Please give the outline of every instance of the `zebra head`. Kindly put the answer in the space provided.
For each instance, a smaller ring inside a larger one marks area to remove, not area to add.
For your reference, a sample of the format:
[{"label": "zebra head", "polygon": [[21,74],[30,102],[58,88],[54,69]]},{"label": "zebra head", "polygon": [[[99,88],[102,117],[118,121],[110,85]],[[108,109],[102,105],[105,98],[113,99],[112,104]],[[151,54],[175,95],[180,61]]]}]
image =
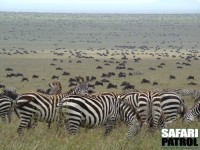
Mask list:
[{"label": "zebra head", "polygon": [[87,95],[86,94],[88,93],[89,85],[88,87],[88,82],[83,82],[81,83],[74,88],[72,92],[73,92],[73,94]]},{"label": "zebra head", "polygon": [[58,81],[56,81],[51,84],[49,83],[50,88],[49,95],[56,95],[61,93],[62,89],[61,83]]}]

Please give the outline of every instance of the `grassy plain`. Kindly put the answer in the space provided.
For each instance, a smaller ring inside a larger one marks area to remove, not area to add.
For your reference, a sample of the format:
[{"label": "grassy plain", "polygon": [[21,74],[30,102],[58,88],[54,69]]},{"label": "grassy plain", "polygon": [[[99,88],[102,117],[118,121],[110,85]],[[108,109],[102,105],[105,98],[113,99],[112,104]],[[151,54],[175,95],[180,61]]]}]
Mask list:
[{"label": "grassy plain", "polygon": [[[125,80],[135,85],[135,88],[141,90],[150,90],[168,88],[192,88],[199,89],[200,81],[200,64],[199,60],[200,40],[200,15],[115,15],[97,14],[93,15],[85,14],[51,14],[29,13],[2,13],[0,15],[0,83],[4,84],[8,87],[16,87],[17,92],[21,93],[29,91],[34,91],[38,88],[47,88],[47,83],[52,82],[51,75],[58,75],[63,87],[64,91],[69,90],[68,83],[69,78],[80,75],[85,76],[96,76],[98,81],[102,80],[101,73],[115,72],[115,76],[108,78],[110,82],[117,85],[118,89],[106,89],[107,83],[102,86],[96,86],[94,90],[101,91],[111,91],[121,93],[123,88],[119,85]],[[63,133],[59,136],[55,130],[55,124],[51,129],[47,129],[47,124],[40,123],[37,128],[29,130],[23,137],[17,137],[16,130],[19,124],[19,120],[14,116],[11,125],[4,125],[0,122],[0,149],[81,149],[85,150],[130,149],[161,149],[160,130],[153,134],[146,131],[145,126],[135,140],[127,141],[126,136],[127,128],[123,125],[117,127],[115,131],[105,138],[103,135],[104,129],[100,128],[88,130],[82,128],[79,133],[73,136]],[[179,121],[169,126],[172,128],[200,128],[199,122],[189,125],[183,124]],[[20,72],[30,80],[21,82],[21,77],[6,78],[7,74]],[[126,55],[126,69],[116,70],[118,65],[117,61],[123,62],[122,56]],[[143,78],[150,80],[151,82],[155,81],[159,83],[156,87],[151,84],[140,84]],[[90,56],[93,58],[78,58],[70,52],[78,52],[83,56]],[[188,106],[192,105],[193,101],[190,97],[186,97],[186,102]],[[126,78],[119,78],[117,74],[121,72],[126,72]],[[62,76],[63,71],[71,72],[69,76]],[[192,75],[195,79],[191,81],[187,80],[188,75]],[[33,74],[39,75],[39,79],[32,79]],[[168,79],[170,75],[176,76],[175,80]],[[123,48],[118,46],[131,46],[135,48]],[[138,63],[134,61],[135,58],[142,58]],[[154,67],[156,71],[150,71],[148,67]],[[11,72],[5,71],[6,68],[13,68]],[[144,45],[148,47],[148,50],[141,49]],[[157,67],[162,63],[166,64],[161,68]],[[197,83],[197,85],[187,85],[191,82]],[[107,62],[113,60],[109,65],[103,65]],[[101,70],[96,69],[97,66],[103,66]],[[64,53],[60,57],[55,53]],[[106,56],[101,56],[96,53],[106,54]],[[56,70],[57,67],[63,68],[63,70]],[[56,66],[49,66],[52,62]],[[134,70],[127,70],[130,66]],[[141,71],[141,75],[134,74]],[[190,63],[189,67],[183,64]],[[13,54],[19,52],[24,54]],[[133,76],[127,74],[132,72]],[[178,66],[183,69],[177,69]],[[186,58],[190,58],[188,62]],[[76,63],[80,61],[83,63]],[[94,84],[94,81],[90,83]]]}]

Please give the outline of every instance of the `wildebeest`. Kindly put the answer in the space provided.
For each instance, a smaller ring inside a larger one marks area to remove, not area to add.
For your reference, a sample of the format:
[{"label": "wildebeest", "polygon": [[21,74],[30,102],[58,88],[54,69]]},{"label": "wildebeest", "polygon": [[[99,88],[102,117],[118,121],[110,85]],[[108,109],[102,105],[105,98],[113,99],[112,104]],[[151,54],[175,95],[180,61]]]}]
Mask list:
[{"label": "wildebeest", "polygon": [[144,79],[143,78],[141,82],[142,84],[145,83],[149,83],[150,84],[151,83],[150,80]]},{"label": "wildebeest", "polygon": [[59,76],[53,75],[52,74],[52,79],[59,79]]},{"label": "wildebeest", "polygon": [[126,73],[122,72],[121,71],[118,75],[118,77],[126,77]]},{"label": "wildebeest", "polygon": [[127,83],[122,90],[133,89],[135,88],[135,86],[129,83]]},{"label": "wildebeest", "polygon": [[171,76],[170,74],[169,79],[176,79],[176,77],[172,75]]},{"label": "wildebeest", "polygon": [[107,89],[113,88],[117,88],[117,85],[115,85],[111,83],[110,83],[107,85]]},{"label": "wildebeest", "polygon": [[64,76],[66,76],[70,75],[70,73],[65,71],[61,74]]},{"label": "wildebeest", "polygon": [[99,81],[96,81],[95,84],[96,85],[98,86],[99,85],[103,86],[103,82]]},{"label": "wildebeest", "polygon": [[189,85],[196,85],[198,84],[194,82],[190,82],[190,83],[187,84]]},{"label": "wildebeest", "polygon": [[5,88],[5,85],[1,83],[0,84],[0,88]]},{"label": "wildebeest", "polygon": [[39,76],[37,75],[32,75],[32,78],[39,78]]},{"label": "wildebeest", "polygon": [[194,76],[189,75],[187,78],[187,80],[194,80]]},{"label": "wildebeest", "polygon": [[153,86],[158,85],[158,82],[154,81],[153,84]]},{"label": "wildebeest", "polygon": [[23,77],[21,81],[21,82],[26,81],[28,82],[29,81],[27,77]]}]

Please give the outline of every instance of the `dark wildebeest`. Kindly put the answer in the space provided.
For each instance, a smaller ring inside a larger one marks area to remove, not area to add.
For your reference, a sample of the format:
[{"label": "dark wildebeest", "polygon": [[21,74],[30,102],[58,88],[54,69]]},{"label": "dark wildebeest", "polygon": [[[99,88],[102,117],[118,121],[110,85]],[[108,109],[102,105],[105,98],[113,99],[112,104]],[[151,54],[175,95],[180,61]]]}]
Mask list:
[{"label": "dark wildebeest", "polygon": [[194,80],[194,76],[191,76],[191,75],[187,77],[187,80]]},{"label": "dark wildebeest", "polygon": [[107,89],[113,88],[117,88],[117,85],[115,85],[111,83],[110,83],[107,85]]},{"label": "dark wildebeest", "polygon": [[29,81],[27,77],[23,77],[21,81],[21,82],[26,81],[28,82]]},{"label": "dark wildebeest", "polygon": [[176,77],[172,75],[171,76],[170,74],[169,79],[176,79]]},{"label": "dark wildebeest", "polygon": [[0,88],[5,88],[5,85],[1,83],[0,84]]},{"label": "dark wildebeest", "polygon": [[141,83],[144,84],[142,83],[147,83],[151,84],[150,80],[144,79],[142,79]]}]

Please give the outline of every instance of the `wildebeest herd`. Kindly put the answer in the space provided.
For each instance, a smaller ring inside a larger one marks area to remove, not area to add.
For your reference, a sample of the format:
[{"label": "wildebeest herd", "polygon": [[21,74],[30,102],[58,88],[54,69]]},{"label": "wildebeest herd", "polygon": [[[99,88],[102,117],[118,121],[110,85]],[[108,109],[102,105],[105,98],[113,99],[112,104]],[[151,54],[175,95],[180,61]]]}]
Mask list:
[{"label": "wildebeest herd", "polygon": [[[101,125],[105,125],[105,135],[109,134],[115,127],[119,120],[123,121],[129,128],[128,133],[128,138],[135,136],[139,133],[143,124],[146,124],[149,129],[155,130],[159,128],[167,128],[167,125],[172,123],[180,118],[187,122],[191,123],[200,116],[200,90],[188,89],[169,89],[150,91],[140,91],[134,90],[124,93],[104,92],[102,93],[94,90],[90,90],[88,76],[85,81],[84,78],[79,76],[74,79],[76,80],[70,79],[76,82],[76,86],[67,92],[62,92],[62,87],[60,82],[56,81],[49,85],[49,89],[45,90],[37,89],[37,92],[32,92],[17,94],[16,89],[14,88],[9,88],[2,86],[3,90],[0,96],[0,115],[4,124],[6,121],[6,116],[8,116],[8,122],[12,124],[11,117],[13,110],[20,120],[20,124],[17,130],[18,134],[22,134],[24,128],[33,128],[37,126],[37,122],[42,122],[47,123],[50,129],[51,123],[56,122],[58,130],[64,124],[68,133],[73,134],[81,127],[91,128]],[[193,107],[189,109],[183,98],[189,95],[195,100]]]}]

